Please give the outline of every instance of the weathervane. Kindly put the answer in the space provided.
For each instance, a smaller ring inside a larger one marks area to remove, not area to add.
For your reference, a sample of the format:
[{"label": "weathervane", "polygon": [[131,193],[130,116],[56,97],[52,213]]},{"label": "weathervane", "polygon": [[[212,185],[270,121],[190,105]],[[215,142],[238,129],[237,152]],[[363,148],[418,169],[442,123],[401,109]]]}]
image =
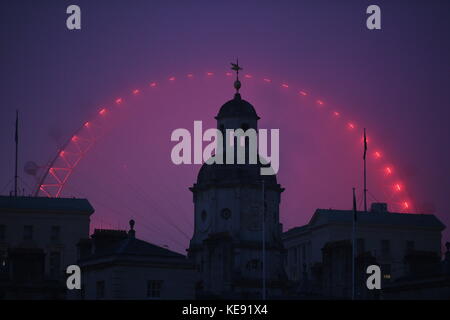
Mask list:
[{"label": "weathervane", "polygon": [[236,71],[236,81],[234,82],[234,86],[237,92],[238,94],[241,87],[241,82],[239,80],[239,71],[242,70],[243,70],[243,68],[239,66],[238,59],[237,59],[236,63],[231,63],[231,69],[235,71]]}]

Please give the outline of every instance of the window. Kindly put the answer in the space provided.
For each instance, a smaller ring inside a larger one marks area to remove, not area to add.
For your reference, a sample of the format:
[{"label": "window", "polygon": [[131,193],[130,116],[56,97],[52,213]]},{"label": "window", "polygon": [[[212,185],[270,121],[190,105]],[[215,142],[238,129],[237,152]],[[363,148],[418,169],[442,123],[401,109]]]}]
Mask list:
[{"label": "window", "polygon": [[383,279],[389,281],[391,278],[391,265],[389,264],[385,264],[381,265],[381,271]]},{"label": "window", "polygon": [[303,244],[302,247],[302,260],[305,261],[306,259],[306,244]]},{"label": "window", "polygon": [[4,241],[6,238],[6,226],[4,225],[0,225],[0,241]]},{"label": "window", "polygon": [[25,227],[24,225],[24,230],[23,239],[26,240],[32,240],[33,238],[33,226],[27,225]]},{"label": "window", "polygon": [[382,240],[381,243],[381,254],[384,256],[386,256],[390,254],[390,241],[388,240]]},{"label": "window", "polygon": [[413,241],[407,241],[406,244],[406,252],[409,253],[415,250],[415,242]]},{"label": "window", "polygon": [[52,226],[51,228],[51,232],[50,239],[52,242],[56,242],[60,240],[60,226]]},{"label": "window", "polygon": [[51,278],[55,279],[59,278],[61,266],[61,256],[60,252],[51,252],[50,255],[49,268],[50,270],[49,271]]},{"label": "window", "polygon": [[299,249],[298,247],[294,247],[293,250],[293,264],[294,266],[297,265],[298,261],[298,253]]},{"label": "window", "polygon": [[295,247],[293,247],[288,249],[288,261],[289,265],[293,265],[295,263],[294,261],[294,257]]},{"label": "window", "polygon": [[365,251],[365,242],[363,238],[358,238],[356,244],[356,248],[358,256],[359,255],[364,253]]},{"label": "window", "polygon": [[7,272],[7,256],[6,251],[0,251],[0,273],[3,272]]},{"label": "window", "polygon": [[[254,271],[258,270],[262,270],[262,263],[257,259],[253,259],[249,261],[248,261],[246,265],[247,270]],[[294,249],[295,251],[295,248]]]},{"label": "window", "polygon": [[201,213],[201,220],[204,222],[207,218],[207,214],[205,210],[204,209]]},{"label": "window", "polygon": [[163,282],[162,280],[149,280],[147,283],[147,297],[152,298],[160,298],[161,296],[161,294]]},{"label": "window", "polygon": [[99,299],[103,299],[105,296],[105,281],[97,281],[96,284],[96,298]]}]

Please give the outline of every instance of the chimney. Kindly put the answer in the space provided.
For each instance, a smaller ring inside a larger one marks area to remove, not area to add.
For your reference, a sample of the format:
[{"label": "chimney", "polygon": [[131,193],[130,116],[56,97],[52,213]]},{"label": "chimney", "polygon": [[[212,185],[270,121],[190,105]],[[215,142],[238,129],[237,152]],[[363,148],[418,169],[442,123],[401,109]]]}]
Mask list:
[{"label": "chimney", "polygon": [[95,250],[94,249],[95,253],[101,253],[108,250],[113,247],[119,242],[127,238],[127,232],[123,230],[98,229],[94,229],[94,234],[90,237],[92,238]]},{"label": "chimney", "polygon": [[377,213],[388,213],[387,204],[388,203],[372,203],[371,206],[370,212]]}]

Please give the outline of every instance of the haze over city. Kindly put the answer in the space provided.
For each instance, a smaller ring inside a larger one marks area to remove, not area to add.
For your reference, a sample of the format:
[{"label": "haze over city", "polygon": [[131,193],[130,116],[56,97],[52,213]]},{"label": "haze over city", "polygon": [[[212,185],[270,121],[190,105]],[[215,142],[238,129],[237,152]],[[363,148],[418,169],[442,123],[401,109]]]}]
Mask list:
[{"label": "haze over city", "polygon": [[[238,58],[243,67],[241,95],[252,104],[261,118],[260,128],[280,128],[280,166],[278,180],[286,190],[282,195],[280,217],[285,230],[306,223],[317,208],[352,208],[351,187],[357,187],[358,205],[362,207],[362,128],[367,128],[369,141],[368,174],[369,201],[386,201],[394,209],[401,209],[401,200],[409,201],[412,212],[435,213],[445,224],[449,224],[450,157],[449,144],[450,103],[448,61],[450,50],[446,32],[450,29],[445,1],[418,1],[411,5],[406,1],[378,1],[383,8],[383,30],[370,33],[364,26],[368,1],[313,1],[309,2],[283,1],[275,9],[269,1],[190,2],[134,1],[132,5],[122,1],[76,1],[83,11],[83,26],[81,32],[72,32],[64,28],[66,2],[30,1],[26,9],[14,2],[0,17],[5,26],[1,31],[3,69],[1,77],[2,103],[0,118],[0,180],[1,194],[9,194],[14,173],[14,126],[16,109],[20,110],[20,169],[31,160],[43,166],[84,122],[97,116],[101,108],[123,108],[109,118],[106,133],[82,160],[61,195],[88,198],[96,209],[91,227],[127,228],[129,219],[135,219],[137,234],[144,239],[184,253],[193,230],[193,197],[188,188],[195,182],[199,166],[175,166],[170,159],[170,133],[177,128],[192,129],[194,120],[201,120],[209,128],[215,128],[215,117],[223,104],[234,97],[233,77],[227,76],[229,64]],[[33,192],[34,178],[20,170],[20,185],[28,195]],[[395,170],[396,180],[386,180],[381,161]],[[396,182],[401,184],[403,195],[399,198],[395,193]],[[120,97],[125,101],[119,106],[114,101]],[[153,82],[159,83],[155,89],[148,85]],[[302,98],[300,90],[309,94]]]}]

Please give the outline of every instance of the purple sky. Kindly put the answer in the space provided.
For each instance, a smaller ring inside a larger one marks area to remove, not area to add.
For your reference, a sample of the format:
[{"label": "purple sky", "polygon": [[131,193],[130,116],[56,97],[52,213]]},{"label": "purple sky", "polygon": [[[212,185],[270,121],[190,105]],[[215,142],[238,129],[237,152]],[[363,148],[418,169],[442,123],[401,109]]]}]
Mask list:
[{"label": "purple sky", "polygon": [[[17,108],[21,111],[21,167],[28,159],[43,164],[56,153],[58,144],[70,137],[81,124],[95,114],[100,106],[111,106],[114,98],[127,96],[135,88],[143,89],[143,94],[122,106],[129,109],[110,121],[115,125],[81,162],[65,190],[65,196],[89,197],[97,211],[93,218],[94,226],[125,228],[128,220],[134,217],[138,234],[141,238],[182,251],[192,233],[192,197],[187,188],[195,181],[198,166],[175,167],[170,161],[170,131],[180,127],[192,129],[193,120],[201,120],[210,127],[215,125],[214,118],[221,105],[233,95],[232,81],[223,75],[237,55],[246,72],[256,77],[243,81],[242,96],[254,105],[261,119],[261,128],[280,128],[281,144],[279,182],[287,189],[283,195],[281,216],[285,229],[308,222],[315,208],[350,208],[352,186],[362,189],[360,133],[350,133],[345,127],[346,119],[354,121],[359,131],[365,125],[372,140],[395,169],[398,180],[404,183],[416,209],[434,212],[449,226],[450,156],[450,130],[448,124],[450,118],[449,21],[449,1],[218,1],[14,1],[4,2],[1,12],[1,88],[2,106],[0,110],[0,193],[7,194],[12,187],[14,156],[14,113]],[[369,159],[369,200],[389,200],[386,190],[390,187],[374,160]],[[365,26],[365,10],[369,4],[378,4],[382,10],[382,31],[368,31]],[[82,31],[68,31],[65,26],[65,9],[70,4],[78,4],[82,11]],[[325,101],[325,106],[318,108],[310,98],[302,100],[296,93],[300,88]],[[33,178],[21,172],[27,192],[31,192]],[[149,81],[163,81],[161,88],[149,93]],[[328,115],[333,108],[340,111],[343,117],[337,121]],[[268,76],[275,82],[268,86],[259,80]],[[184,79],[189,72],[196,74],[192,82]],[[285,90],[276,83],[289,82],[290,88]],[[167,77],[175,75],[178,81],[169,84]],[[207,80],[206,71],[214,71],[216,75]]]}]

